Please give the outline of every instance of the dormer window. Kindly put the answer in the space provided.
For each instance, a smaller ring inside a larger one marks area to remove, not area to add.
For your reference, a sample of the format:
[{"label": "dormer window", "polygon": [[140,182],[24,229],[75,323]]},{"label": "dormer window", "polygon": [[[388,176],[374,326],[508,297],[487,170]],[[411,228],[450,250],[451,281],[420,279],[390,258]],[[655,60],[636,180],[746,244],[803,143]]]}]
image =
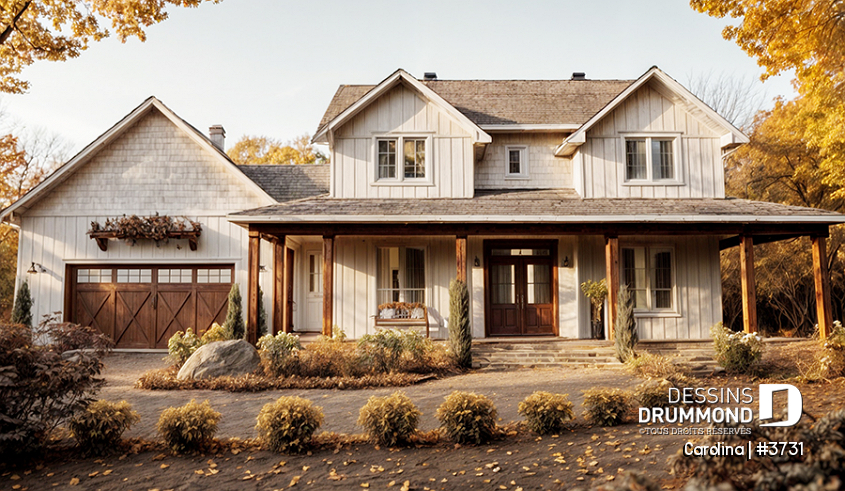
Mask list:
[{"label": "dormer window", "polygon": [[506,166],[505,178],[528,178],[528,150],[526,146],[505,146]]},{"label": "dormer window", "polygon": [[629,182],[642,181],[660,183],[676,183],[680,181],[677,167],[678,163],[676,145],[678,138],[674,136],[627,136],[625,140],[625,180]]},{"label": "dormer window", "polygon": [[377,175],[377,181],[382,182],[424,181],[428,176],[428,152],[429,138],[424,136],[398,136],[396,137],[379,137],[375,139]]}]

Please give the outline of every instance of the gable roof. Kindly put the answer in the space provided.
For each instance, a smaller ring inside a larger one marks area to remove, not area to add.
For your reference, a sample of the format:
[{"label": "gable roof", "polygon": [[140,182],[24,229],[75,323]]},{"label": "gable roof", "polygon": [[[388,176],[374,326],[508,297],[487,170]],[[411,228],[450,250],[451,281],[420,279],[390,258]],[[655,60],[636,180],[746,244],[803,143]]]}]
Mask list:
[{"label": "gable roof", "polygon": [[326,194],[329,192],[330,164],[305,164],[303,165],[238,165],[240,170],[263,189],[274,199],[279,202],[292,201]]},{"label": "gable roof", "polygon": [[104,148],[119,137],[151,111],[156,109],[198,145],[207,151],[215,158],[240,181],[269,204],[276,202],[266,191],[244,174],[232,160],[203,134],[176,114],[155,97],[151,96],[113,126],[84,148],[72,158],[54,171],[45,179],[19,199],[0,212],[0,221],[9,220],[13,213],[28,209],[40,198],[70,177],[74,171],[87,163]]},{"label": "gable roof", "polygon": [[413,89],[453,118],[470,133],[473,142],[490,143],[493,139],[474,122],[458,110],[434,91],[402,69],[398,69],[392,74],[377,85],[368,88],[365,93],[356,100],[342,109],[320,126],[312,139],[313,142],[324,143],[330,143],[333,130],[346,122],[392,88],[400,84],[404,84]]},{"label": "gable roof", "polygon": [[[631,84],[634,80],[417,80],[436,93],[470,120],[483,128],[488,125],[571,125],[573,130],[581,126]],[[375,87],[375,85],[340,85],[321,120],[318,131]]]}]

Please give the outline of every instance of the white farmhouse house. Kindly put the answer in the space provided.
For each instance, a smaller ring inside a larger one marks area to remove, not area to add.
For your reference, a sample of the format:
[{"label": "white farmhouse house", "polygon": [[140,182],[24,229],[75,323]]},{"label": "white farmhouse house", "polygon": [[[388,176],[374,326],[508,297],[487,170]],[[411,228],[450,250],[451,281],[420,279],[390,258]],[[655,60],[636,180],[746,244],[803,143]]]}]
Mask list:
[{"label": "white farmhouse house", "polygon": [[[636,80],[591,81],[576,73],[571,80],[446,81],[431,74],[420,80],[400,69],[376,85],[341,85],[330,103],[313,141],[329,145],[331,164],[308,166],[236,166],[223,152],[223,127],[212,127],[209,139],[151,97],[20,200],[1,212],[1,219],[21,227],[17,281],[29,280],[38,315],[61,310],[66,320],[93,325],[114,337],[119,348],[161,348],[175,330],[203,329],[226,316],[226,294],[233,281],[243,286],[250,339],[255,339],[260,285],[273,331],[330,333],[335,325],[355,339],[390,321],[389,308],[404,302],[434,338],[447,336],[449,281],[458,277],[470,287],[473,337],[536,336],[590,338],[590,306],[578,287],[585,280],[609,279],[608,322],[614,324],[618,286],[626,283],[633,294],[640,338],[662,340],[707,338],[709,327],[722,319],[719,249],[741,246],[746,330],[756,330],[752,244],[801,236],[813,237],[819,320],[824,332],[831,325],[829,279],[824,258],[828,226],[845,222],[843,215],[821,210],[726,198],[722,157],[748,138],[656,66]],[[91,225],[116,216],[184,217],[199,226],[170,231],[170,241],[137,240],[134,246]]]}]

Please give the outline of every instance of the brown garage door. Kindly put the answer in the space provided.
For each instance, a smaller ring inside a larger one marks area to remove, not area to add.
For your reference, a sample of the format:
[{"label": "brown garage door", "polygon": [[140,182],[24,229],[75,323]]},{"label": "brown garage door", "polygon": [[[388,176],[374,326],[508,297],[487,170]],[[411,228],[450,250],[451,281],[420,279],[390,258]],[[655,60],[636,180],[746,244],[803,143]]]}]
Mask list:
[{"label": "brown garage door", "polygon": [[188,328],[201,332],[209,328],[213,322],[223,323],[227,312],[227,300],[234,274],[233,265],[137,265],[98,265],[94,266],[72,266],[68,268],[68,320],[79,324],[95,327],[112,338],[117,348],[167,348],[167,341],[176,331],[184,331]]}]

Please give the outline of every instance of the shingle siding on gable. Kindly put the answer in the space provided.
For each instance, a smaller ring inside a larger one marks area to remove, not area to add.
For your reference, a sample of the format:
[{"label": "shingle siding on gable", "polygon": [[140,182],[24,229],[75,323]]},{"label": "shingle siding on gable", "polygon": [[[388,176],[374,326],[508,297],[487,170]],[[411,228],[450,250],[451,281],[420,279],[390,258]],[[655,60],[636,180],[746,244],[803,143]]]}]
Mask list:
[{"label": "shingle siding on gable", "polygon": [[109,145],[27,212],[29,216],[43,215],[142,214],[180,214],[211,211],[228,212],[259,206],[263,203],[257,195],[238,179],[209,153],[201,148],[162,114],[154,110]]},{"label": "shingle siding on gable", "polygon": [[[475,184],[476,189],[555,189],[572,188],[572,160],[554,157],[554,150],[566,136],[561,133],[520,133],[518,134],[493,134],[493,141],[487,148],[483,159],[476,165]],[[528,177],[524,179],[506,178],[507,162],[506,147],[510,145],[523,145],[528,147]]]}]

